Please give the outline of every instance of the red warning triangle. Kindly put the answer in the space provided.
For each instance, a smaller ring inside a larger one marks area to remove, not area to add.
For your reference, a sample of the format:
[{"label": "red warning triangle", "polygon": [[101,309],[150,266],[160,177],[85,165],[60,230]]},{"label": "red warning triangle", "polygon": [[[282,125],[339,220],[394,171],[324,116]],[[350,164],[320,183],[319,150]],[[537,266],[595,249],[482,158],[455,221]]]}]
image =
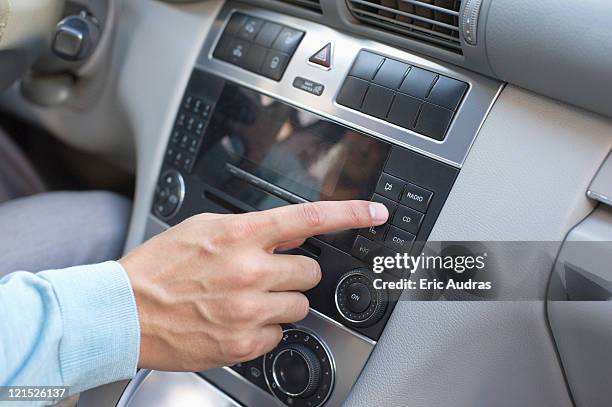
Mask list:
[{"label": "red warning triangle", "polygon": [[309,62],[320,65],[327,68],[331,68],[331,60],[332,42],[328,43],[309,58]]}]

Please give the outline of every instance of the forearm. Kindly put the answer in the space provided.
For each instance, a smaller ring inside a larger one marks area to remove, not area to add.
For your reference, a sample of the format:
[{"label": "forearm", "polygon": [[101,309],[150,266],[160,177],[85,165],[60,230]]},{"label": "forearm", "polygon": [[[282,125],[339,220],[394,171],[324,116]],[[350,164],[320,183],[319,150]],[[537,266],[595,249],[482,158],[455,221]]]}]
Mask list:
[{"label": "forearm", "polygon": [[74,393],[103,384],[132,377],[137,367],[139,347],[139,325],[136,305],[128,277],[118,262],[107,262],[101,264],[46,271],[35,274],[23,272],[14,273],[0,280],[0,385],[50,385],[70,387],[70,392]]}]

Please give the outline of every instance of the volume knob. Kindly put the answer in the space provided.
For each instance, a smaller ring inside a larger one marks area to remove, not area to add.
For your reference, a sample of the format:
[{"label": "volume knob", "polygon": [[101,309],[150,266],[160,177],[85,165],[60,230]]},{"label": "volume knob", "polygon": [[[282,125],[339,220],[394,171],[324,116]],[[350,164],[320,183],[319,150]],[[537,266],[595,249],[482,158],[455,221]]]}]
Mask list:
[{"label": "volume knob", "polygon": [[357,326],[370,326],[379,321],[383,316],[386,309],[388,298],[386,290],[382,289],[376,289],[374,286],[374,280],[367,269],[357,269],[344,274],[339,280],[336,287],[335,298],[336,306],[338,311],[343,318],[352,325]]}]

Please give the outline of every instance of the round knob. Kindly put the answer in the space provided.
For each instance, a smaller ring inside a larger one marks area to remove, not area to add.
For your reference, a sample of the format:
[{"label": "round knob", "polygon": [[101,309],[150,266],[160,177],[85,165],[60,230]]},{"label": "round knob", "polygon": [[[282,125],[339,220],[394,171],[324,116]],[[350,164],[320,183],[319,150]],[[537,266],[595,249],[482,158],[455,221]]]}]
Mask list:
[{"label": "round knob", "polygon": [[265,355],[263,363],[265,380],[271,393],[286,405],[293,407],[318,407],[323,405],[331,394],[334,383],[335,369],[331,354],[323,342],[314,334],[304,329],[298,328],[289,328],[284,330],[282,340],[277,347]]},{"label": "round knob", "polygon": [[337,309],[341,316],[351,324],[357,326],[369,326],[379,321],[383,316],[385,312],[387,303],[387,292],[382,289],[378,289],[374,288],[374,280],[368,270],[364,269],[357,269],[344,274],[340,279],[337,284],[335,295],[335,300]]},{"label": "round knob", "polygon": [[316,354],[306,346],[301,344],[292,344],[288,346],[281,348],[274,358],[272,365],[273,379],[280,390],[288,396],[301,397],[307,397],[313,394],[317,390],[321,377],[321,365]]},{"label": "round knob", "polygon": [[153,208],[155,214],[162,219],[168,219],[176,215],[183,201],[185,192],[185,186],[183,178],[181,174],[174,170],[170,170],[163,173],[160,178],[156,187]]},{"label": "round knob", "polygon": [[96,20],[85,11],[77,15],[68,16],[58,23],[54,39],[52,45],[52,49],[57,56],[69,61],[77,61],[84,60],[92,54],[99,40],[100,34],[100,29]]}]

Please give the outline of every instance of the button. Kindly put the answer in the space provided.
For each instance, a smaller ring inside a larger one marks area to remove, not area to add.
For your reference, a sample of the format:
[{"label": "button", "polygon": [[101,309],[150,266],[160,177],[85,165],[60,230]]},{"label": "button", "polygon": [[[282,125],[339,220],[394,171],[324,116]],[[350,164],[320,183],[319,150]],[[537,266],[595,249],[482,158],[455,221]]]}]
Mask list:
[{"label": "button", "polygon": [[392,123],[407,129],[414,129],[417,117],[423,103],[418,99],[399,93],[398,92],[393,102],[388,114],[387,120]]},{"label": "button", "polygon": [[369,87],[364,100],[361,111],[368,114],[382,119],[386,118],[394,96],[394,92],[384,87],[372,84]]},{"label": "button", "polygon": [[267,54],[261,69],[261,73],[269,78],[279,81],[282,76],[285,70],[289,60],[289,56],[280,52],[273,50],[269,50]]},{"label": "button", "polygon": [[359,231],[359,234],[366,237],[371,240],[376,241],[382,241],[387,230],[388,230],[389,226],[388,224],[377,226],[373,226],[368,228],[364,228]]},{"label": "button", "polygon": [[421,225],[424,215],[417,211],[402,205],[399,205],[395,214],[392,221],[392,225],[396,226],[400,228],[416,235]]},{"label": "button", "polygon": [[408,253],[412,245],[416,238],[417,237],[413,234],[405,231],[393,226],[391,226],[386,236],[385,242],[395,251],[403,253]]},{"label": "button", "polygon": [[391,219],[395,210],[397,206],[397,203],[389,199],[377,194],[374,194],[371,200],[372,202],[381,203],[386,207],[389,213],[389,219]]},{"label": "button", "polygon": [[467,84],[457,80],[443,76],[439,76],[439,78],[434,85],[427,99],[430,102],[449,109],[452,110],[456,110],[467,88]]},{"label": "button", "polygon": [[259,45],[252,44],[248,51],[243,64],[244,68],[253,72],[260,72],[263,62],[266,56],[267,49]]},{"label": "button", "polygon": [[363,283],[359,282],[354,282],[347,287],[345,291],[346,299],[345,304],[348,309],[352,312],[357,313],[361,313],[367,310],[370,306],[372,300],[370,291],[367,286]]},{"label": "button", "polygon": [[273,44],[273,48],[279,51],[292,55],[295,50],[300,42],[305,32],[285,27],[284,27],[276,39]]},{"label": "button", "polygon": [[367,262],[375,255],[382,250],[382,246],[364,237],[359,235],[356,239],[351,250],[351,254],[355,257],[365,262]]},{"label": "button", "polygon": [[356,110],[360,110],[364,97],[369,86],[368,82],[349,76],[346,79],[337,97],[337,103]]},{"label": "button", "polygon": [[375,191],[378,194],[382,195],[395,201],[399,201],[405,182],[402,180],[385,173],[382,173],[377,184]]},{"label": "button", "polygon": [[247,362],[245,368],[245,375],[247,379],[259,386],[266,389],[266,383],[265,378],[263,372],[263,361],[261,357],[257,359],[252,361]]},{"label": "button", "polygon": [[244,40],[234,39],[231,45],[226,59],[227,61],[240,66],[244,60],[247,52],[250,47],[250,44]]},{"label": "button", "polygon": [[225,34],[235,35],[243,25],[247,18],[248,17],[243,14],[239,13],[235,13],[231,16],[230,20],[226,26],[224,33]]},{"label": "button", "polygon": [[260,19],[252,17],[247,17],[246,21],[238,31],[237,36],[244,39],[249,40],[253,40],[258,33],[261,29],[264,23],[264,21]]},{"label": "button", "polygon": [[399,90],[408,94],[408,95],[423,99],[427,97],[434,81],[437,75],[429,71],[413,66],[408,73]]},{"label": "button", "polygon": [[424,103],[415,128],[417,132],[437,140],[443,140],[449,125],[453,116],[453,112],[449,110],[428,103]]},{"label": "button", "polygon": [[232,36],[223,35],[219,41],[217,45],[213,54],[214,57],[223,60],[228,60],[233,40]]},{"label": "button", "polygon": [[319,65],[325,68],[331,68],[332,46],[332,42],[328,43],[309,58],[309,62]]},{"label": "button", "polygon": [[409,67],[407,64],[391,59],[386,59],[376,74],[373,81],[378,84],[388,87],[388,88],[397,89],[400,85]]},{"label": "button", "polygon": [[194,100],[193,96],[189,95],[186,95],[183,101],[183,108],[189,110],[192,108]]},{"label": "button", "polygon": [[255,43],[267,47],[271,47],[280,32],[283,27],[281,25],[270,22],[266,22],[258,34],[255,38]]},{"label": "button", "polygon": [[385,58],[379,55],[364,51],[361,51],[358,56],[350,71],[349,75],[355,76],[367,80],[371,80],[383,62]]},{"label": "button", "polygon": [[324,90],[324,85],[307,79],[302,77],[296,77],[293,82],[293,87],[300,89],[317,96],[321,96]]},{"label": "button", "polygon": [[188,134],[183,134],[179,140],[179,147],[183,149],[186,149],[188,145],[189,141],[190,138]]},{"label": "button", "polygon": [[431,200],[433,196],[433,192],[430,191],[413,184],[408,183],[405,188],[402,195],[400,202],[405,205],[412,208],[424,213],[426,212]]}]

